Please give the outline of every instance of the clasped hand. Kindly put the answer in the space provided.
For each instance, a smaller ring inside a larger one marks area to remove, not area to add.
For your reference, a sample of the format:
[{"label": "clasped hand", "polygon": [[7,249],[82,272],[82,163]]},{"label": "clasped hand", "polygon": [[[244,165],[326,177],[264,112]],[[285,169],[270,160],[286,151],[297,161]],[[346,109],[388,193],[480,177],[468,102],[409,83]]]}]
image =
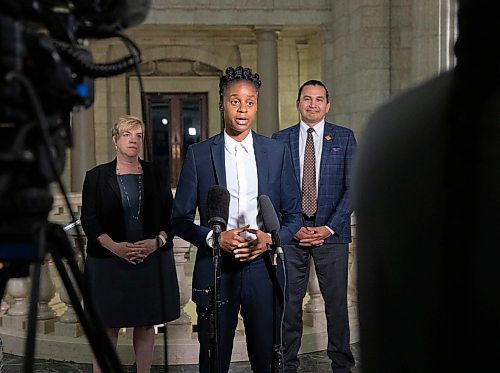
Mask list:
[{"label": "clasped hand", "polygon": [[[267,245],[272,243],[271,238],[268,234],[260,230],[252,229],[248,226],[236,228],[221,233],[219,243],[221,249],[234,255],[235,259],[243,262],[250,261],[254,259],[267,250]],[[241,236],[245,232],[251,233],[257,237],[253,239]]]},{"label": "clasped hand", "polygon": [[119,242],[113,251],[116,255],[126,260],[132,264],[138,264],[143,262],[145,258],[155,251],[157,247],[156,239],[146,239],[134,243],[124,242]]},{"label": "clasped hand", "polygon": [[298,241],[300,246],[309,247],[314,247],[323,245],[325,239],[331,235],[331,231],[323,226],[318,227],[303,227],[295,234],[294,238]]}]

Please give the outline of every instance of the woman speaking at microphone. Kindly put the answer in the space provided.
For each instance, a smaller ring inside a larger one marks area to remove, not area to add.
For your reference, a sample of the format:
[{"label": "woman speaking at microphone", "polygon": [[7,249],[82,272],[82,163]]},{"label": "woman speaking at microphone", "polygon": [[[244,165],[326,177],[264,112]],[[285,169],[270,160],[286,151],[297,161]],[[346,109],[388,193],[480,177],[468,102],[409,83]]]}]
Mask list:
[{"label": "woman speaking at microphone", "polygon": [[[112,137],[116,150],[116,158],[111,162],[100,165],[87,172],[83,186],[81,223],[88,239],[87,247],[86,274],[90,296],[106,328],[112,343],[116,348],[119,329],[125,327],[133,327],[133,343],[138,373],[151,372],[154,342],[154,326],[179,318],[179,292],[172,247],[172,235],[170,231],[170,215],[173,200],[167,170],[161,170],[139,158],[144,138],[144,124],[138,117],[122,116],[112,127]],[[102,372],[94,358],[93,373]]]},{"label": "woman speaking at microphone", "polygon": [[[172,215],[172,224],[175,234],[198,247],[193,275],[193,300],[197,306],[198,339],[200,344],[199,369],[202,373],[212,372],[211,366],[219,366],[221,373],[229,371],[238,314],[242,315],[245,326],[246,344],[252,371],[259,373],[270,373],[273,359],[273,283],[266,261],[267,244],[271,244],[271,238],[262,229],[258,200],[259,195],[268,195],[282,218],[280,232],[281,240],[289,244],[302,223],[300,208],[300,191],[293,172],[292,159],[286,145],[256,133],[252,129],[257,112],[260,78],[250,68],[239,67],[228,67],[219,82],[219,107],[224,123],[224,131],[204,141],[190,146],[187,151],[177,189]],[[226,231],[220,232],[221,265],[220,306],[217,310],[219,324],[213,323],[215,309],[209,293],[215,282],[213,261],[214,233],[209,220],[211,206],[206,203],[210,189],[216,185],[224,187],[229,195],[229,207]],[[214,362],[218,354],[209,354],[209,348],[218,343],[219,360]],[[194,220],[198,208],[200,218],[199,224]],[[212,337],[216,331],[217,338]]]}]

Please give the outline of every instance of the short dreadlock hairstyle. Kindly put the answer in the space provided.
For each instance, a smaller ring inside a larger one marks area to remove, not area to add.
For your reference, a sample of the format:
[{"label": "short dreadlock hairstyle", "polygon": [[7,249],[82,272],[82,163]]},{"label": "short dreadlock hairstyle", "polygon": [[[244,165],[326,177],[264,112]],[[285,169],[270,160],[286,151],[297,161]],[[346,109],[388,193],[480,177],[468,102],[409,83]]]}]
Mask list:
[{"label": "short dreadlock hairstyle", "polygon": [[227,68],[224,75],[220,78],[219,89],[220,103],[223,103],[224,92],[228,85],[234,82],[244,80],[249,82],[253,84],[257,92],[262,84],[258,73],[252,73],[252,69],[239,66],[235,68],[231,67]]}]

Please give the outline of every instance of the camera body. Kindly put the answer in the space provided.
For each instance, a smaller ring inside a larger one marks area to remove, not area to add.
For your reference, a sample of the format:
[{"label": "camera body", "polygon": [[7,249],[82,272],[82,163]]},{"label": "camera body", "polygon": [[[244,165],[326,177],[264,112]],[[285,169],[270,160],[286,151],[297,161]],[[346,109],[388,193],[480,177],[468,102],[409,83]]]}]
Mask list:
[{"label": "camera body", "polygon": [[64,169],[66,149],[71,145],[70,118],[74,107],[90,107],[94,99],[94,81],[96,77],[116,75],[124,71],[123,62],[119,69],[107,64],[94,64],[91,53],[82,45],[85,39],[110,37],[128,27],[142,23],[149,9],[150,0],[99,0],[77,1],[49,0],[0,0],[0,113],[0,262],[42,260],[44,253],[37,252],[38,232],[47,222],[53,199],[49,186],[51,182],[58,180]]}]

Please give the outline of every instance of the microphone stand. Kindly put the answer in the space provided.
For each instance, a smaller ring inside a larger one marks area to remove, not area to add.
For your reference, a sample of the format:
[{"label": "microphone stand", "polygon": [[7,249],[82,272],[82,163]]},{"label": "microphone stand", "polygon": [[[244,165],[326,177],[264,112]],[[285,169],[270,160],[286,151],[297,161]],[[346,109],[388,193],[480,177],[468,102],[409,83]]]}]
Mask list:
[{"label": "microphone stand", "polygon": [[209,225],[213,225],[213,252],[214,274],[214,286],[209,288],[208,292],[210,297],[209,306],[209,349],[210,371],[212,373],[220,373],[220,368],[219,339],[218,337],[219,321],[218,313],[221,302],[221,253],[219,241],[223,228],[223,224],[225,227],[225,220],[215,217],[209,220]]},{"label": "microphone stand", "polygon": [[271,233],[272,241],[270,253],[272,273],[271,277],[273,289],[273,347],[271,372],[275,373],[283,371],[283,363],[281,333],[281,323],[279,319],[280,313],[279,303],[277,299],[279,293],[279,288],[277,278],[277,258],[278,254],[282,261],[284,260],[283,253],[280,243],[279,237],[276,230],[272,230]]}]

